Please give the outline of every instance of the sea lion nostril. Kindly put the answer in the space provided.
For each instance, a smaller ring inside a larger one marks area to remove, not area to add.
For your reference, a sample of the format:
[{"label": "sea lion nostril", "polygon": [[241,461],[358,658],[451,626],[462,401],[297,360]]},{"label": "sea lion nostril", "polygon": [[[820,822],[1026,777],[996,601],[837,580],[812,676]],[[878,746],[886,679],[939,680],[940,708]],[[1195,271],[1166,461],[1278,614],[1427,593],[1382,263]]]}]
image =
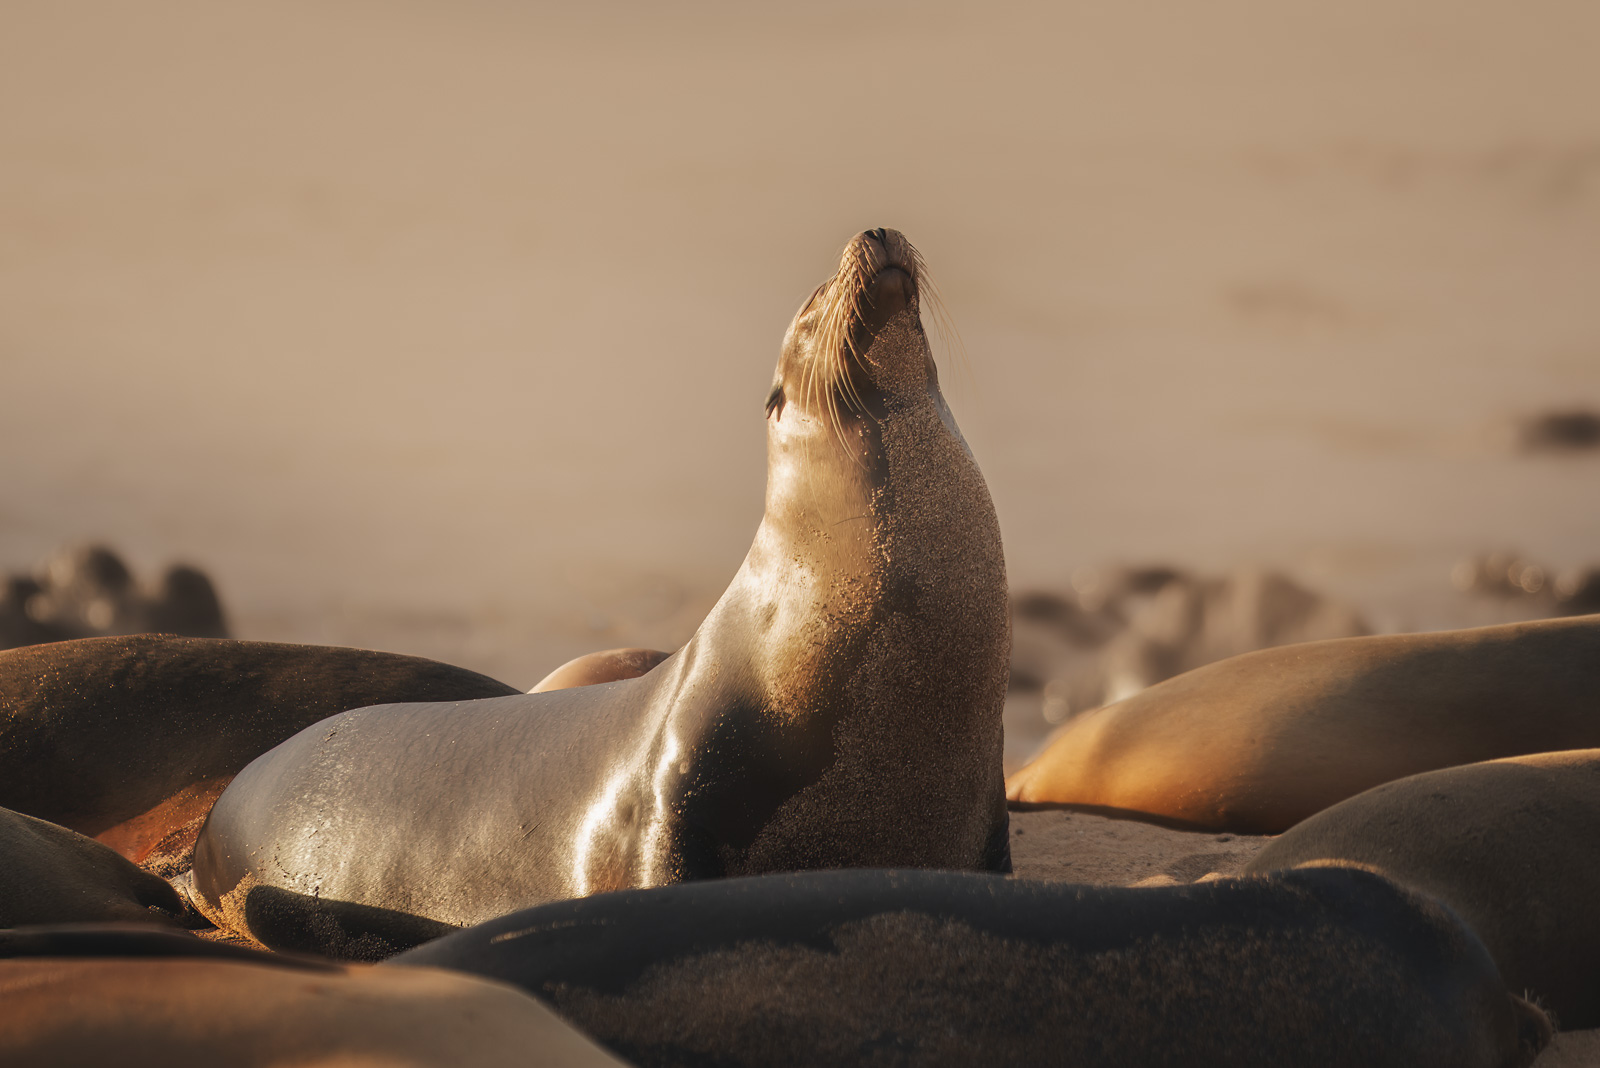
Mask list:
[{"label": "sea lion nostril", "polygon": [[887,231],[883,228],[875,228],[865,232],[865,235],[883,245],[887,245]]}]

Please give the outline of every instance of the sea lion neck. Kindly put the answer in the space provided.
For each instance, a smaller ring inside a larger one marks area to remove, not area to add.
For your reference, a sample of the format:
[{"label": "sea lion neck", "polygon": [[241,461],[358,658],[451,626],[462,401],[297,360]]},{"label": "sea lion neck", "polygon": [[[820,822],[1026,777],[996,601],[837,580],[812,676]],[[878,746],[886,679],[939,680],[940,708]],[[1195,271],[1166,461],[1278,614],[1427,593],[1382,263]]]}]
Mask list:
[{"label": "sea lion neck", "polygon": [[[787,704],[806,703],[795,683],[797,669],[826,650],[839,655],[841,643],[878,613],[887,590],[919,581],[911,572],[922,558],[913,551],[891,552],[900,507],[933,494],[942,476],[929,469],[924,455],[931,449],[972,468],[971,458],[938,393],[937,383],[920,371],[930,363],[924,336],[912,308],[893,318],[865,348],[864,357],[896,370],[882,374],[883,384],[862,381],[855,406],[840,405],[834,419],[796,403],[768,419],[768,479],[763,520],[738,576],[724,600],[743,607],[763,606],[737,626],[754,628],[760,638],[755,677],[758,687]],[[985,516],[948,515],[956,527],[991,524],[992,511],[985,493],[969,503]],[[798,673],[808,675],[823,666],[815,664]]]}]

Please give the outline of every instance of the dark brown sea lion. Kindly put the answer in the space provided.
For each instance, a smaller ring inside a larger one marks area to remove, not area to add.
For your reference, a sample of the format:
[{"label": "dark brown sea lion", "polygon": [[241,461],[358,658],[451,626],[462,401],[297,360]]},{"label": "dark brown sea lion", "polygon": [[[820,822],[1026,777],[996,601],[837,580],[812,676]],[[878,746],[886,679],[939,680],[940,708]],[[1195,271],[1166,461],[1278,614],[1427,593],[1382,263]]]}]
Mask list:
[{"label": "dark brown sea lion", "polygon": [[0,580],[0,649],[4,649],[50,641],[57,641],[75,636],[62,628],[35,618],[29,611],[30,603],[43,592],[43,587],[34,577],[25,575],[12,575]]},{"label": "dark brown sea lion", "polygon": [[209,577],[203,571],[188,565],[178,564],[169,567],[146,599],[140,629],[145,631],[199,637],[222,638],[229,636],[220,599]]},{"label": "dark brown sea lion", "polygon": [[1113,810],[1188,827],[1253,834],[1278,833],[1329,806],[1379,784],[1432,769],[1521,754],[1600,745],[1600,615],[1435,633],[1338,639],[1258,651],[1196,669],[1071,721],[1034,761],[1010,776],[1007,795],[1015,802],[1063,804]]},{"label": "dark brown sea lion", "polygon": [[[378,971],[367,966],[343,967],[291,960],[174,936],[47,930],[0,935],[0,1061],[10,1068],[58,1068],[65,1065],[111,1065],[150,1068],[205,1062],[257,1068],[303,1068],[310,1065],[347,1068],[511,1068],[536,1064],[553,1068],[620,1068],[621,1063],[532,998],[510,987],[462,974],[429,969]],[[101,942],[107,955],[96,957],[87,943]]]},{"label": "dark brown sea lion", "polygon": [[658,650],[639,648],[618,648],[586,654],[570,660],[554,670],[527,692],[534,693],[636,678],[646,673],[668,658],[672,654]]},{"label": "dark brown sea lion", "polygon": [[58,825],[0,808],[0,928],[50,923],[130,921],[204,927],[201,921],[165,880],[142,870],[106,846]]},{"label": "dark brown sea lion", "polygon": [[989,1064],[1122,1068],[1163,1065],[1283,1068],[1455,1068],[1527,1065],[1551,1036],[1544,1014],[1507,991],[1482,943],[1446,908],[1379,877],[1352,869],[1318,869],[1160,889],[1097,888],[946,872],[840,871],[705,882],[556,903],[509,915],[397,956],[379,970],[414,964],[457,969],[516,984],[543,999],[622,1056],[641,1066],[941,1066]]},{"label": "dark brown sea lion", "polygon": [[515,688],[467,670],[416,657],[335,647],[137,635],[76,640],[0,651],[0,805],[98,838],[137,863],[155,852],[182,851],[228,780],[252,759],[311,723],[372,701],[470,699],[518,693]]},{"label": "dark brown sea lion", "polygon": [[1381,785],[1314,815],[1268,845],[1245,870],[1261,872],[1323,862],[1359,864],[1442,900],[1471,925],[1493,955],[1508,986],[1538,998],[1563,1027],[1600,1027],[1600,748],[1511,758],[1434,771]]},{"label": "dark brown sea lion", "polygon": [[984,481],[945,405],[919,317],[920,259],[898,232],[869,231],[850,242],[837,275],[818,289],[789,329],[767,405],[769,473],[765,515],[742,569],[689,643],[646,675],[625,681],[473,703],[359,709],[308,729],[251,764],[217,801],[196,847],[195,888],[212,920],[270,945],[343,954],[390,953],[446,924],[467,925],[543,901],[683,880],[801,869],[877,865],[1002,870],[1010,868],[1000,750],[1008,645],[1006,580],[998,525]]}]

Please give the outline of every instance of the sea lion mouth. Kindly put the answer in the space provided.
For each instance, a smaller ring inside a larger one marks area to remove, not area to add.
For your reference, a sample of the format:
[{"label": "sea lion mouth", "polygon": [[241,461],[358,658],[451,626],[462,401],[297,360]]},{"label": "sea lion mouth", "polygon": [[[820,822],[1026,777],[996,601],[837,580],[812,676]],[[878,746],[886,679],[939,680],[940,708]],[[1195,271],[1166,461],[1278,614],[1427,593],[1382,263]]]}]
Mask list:
[{"label": "sea lion mouth", "polygon": [[877,335],[896,317],[906,313],[917,319],[926,270],[920,254],[900,232],[880,227],[859,233],[844,247],[836,273],[816,289],[796,318],[784,348],[794,344],[805,354],[786,374],[782,367],[766,408],[781,415],[785,399],[804,398],[810,410],[825,414],[829,421],[838,424],[841,400],[848,408],[864,410],[856,379],[874,379],[874,365],[867,355]]},{"label": "sea lion mouth", "polygon": [[817,290],[802,317],[813,309],[820,312],[816,326],[816,346],[821,356],[842,361],[848,356],[860,360],[874,337],[892,317],[909,308],[915,310],[924,267],[919,253],[899,231],[880,228],[858,233],[844,248],[836,275]]},{"label": "sea lion mouth", "polygon": [[852,332],[866,335],[858,341],[867,342],[898,312],[914,305],[923,264],[915,248],[897,231],[879,228],[860,233],[845,247],[836,276],[825,289],[838,312],[849,316]]},{"label": "sea lion mouth", "polygon": [[916,283],[913,276],[899,266],[888,266],[879,271],[866,285],[857,311],[858,329],[869,337],[874,336],[896,315],[912,305],[917,296]]}]

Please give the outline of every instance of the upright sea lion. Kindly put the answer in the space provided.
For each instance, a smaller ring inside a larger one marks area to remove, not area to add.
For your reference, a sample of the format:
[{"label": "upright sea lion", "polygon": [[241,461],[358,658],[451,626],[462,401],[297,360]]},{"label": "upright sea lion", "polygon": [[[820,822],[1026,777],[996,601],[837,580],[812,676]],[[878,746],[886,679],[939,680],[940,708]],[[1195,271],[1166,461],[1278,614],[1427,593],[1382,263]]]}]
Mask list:
[{"label": "upright sea lion", "polygon": [[920,258],[899,233],[877,229],[851,240],[836,276],[819,288],[789,328],[768,402],[768,484],[765,514],[742,568],[689,643],[646,675],[624,681],[467,704],[411,705],[355,710],[304,731],[248,766],[217,801],[196,847],[195,884],[202,908],[215,922],[265,943],[342,954],[394,952],[419,936],[416,920],[462,926],[551,899],[694,879],[801,869],[885,865],[1005,871],[1010,867],[1001,763],[1001,712],[1007,677],[1007,595],[999,529],[985,484],[944,402],[919,316]]},{"label": "upright sea lion", "polygon": [[1378,784],[1425,771],[1506,756],[1600,745],[1600,615],[1435,633],[1336,639],[1257,651],[1199,668],[1070,721],[1040,755],[1009,778],[1007,795],[1015,802],[1063,804],[1111,810],[1194,828],[1255,834],[1279,833],[1324,808]]},{"label": "upright sea lion", "polygon": [[1096,888],[945,872],[838,871],[697,883],[551,904],[500,918],[396,957],[378,970],[413,964],[457,969],[516,984],[553,1004],[567,1018],[639,1066],[960,1066],[993,1064],[1121,1068],[1146,1065],[1455,1068],[1527,1065],[1551,1036],[1544,1014],[1507,991],[1483,945],[1448,910],[1383,878],[1351,869],[1319,869],[1156,889]]},{"label": "upright sea lion", "polygon": [[1509,987],[1535,995],[1565,1029],[1600,1027],[1600,748],[1503,759],[1435,771],[1390,782],[1350,798],[1302,822],[1268,845],[1245,869],[1261,873],[1311,863],[1349,863],[1370,868],[1443,901],[1471,925],[1493,955]]},{"label": "upright sea lion", "polygon": [[0,928],[49,923],[131,921],[204,927],[203,923],[165,880],[142,870],[106,846],[58,825],[0,808]]},{"label": "upright sea lion", "polygon": [[517,689],[474,672],[421,658],[346,648],[146,635],[73,640],[0,652],[0,805],[94,836],[138,863],[157,851],[183,850],[227,781],[249,761],[306,726],[337,713],[377,701],[471,699],[518,693]]},{"label": "upright sea lion", "polygon": [[[434,969],[380,971],[291,960],[188,938],[108,931],[0,932],[0,1063],[16,1068],[111,1064],[147,1068],[216,1063],[253,1068],[287,1068],[314,1065],[378,1068],[510,1068],[535,1064],[552,1068],[620,1068],[622,1064],[534,999],[503,984]],[[104,947],[105,956],[91,956],[96,941]]]}]

